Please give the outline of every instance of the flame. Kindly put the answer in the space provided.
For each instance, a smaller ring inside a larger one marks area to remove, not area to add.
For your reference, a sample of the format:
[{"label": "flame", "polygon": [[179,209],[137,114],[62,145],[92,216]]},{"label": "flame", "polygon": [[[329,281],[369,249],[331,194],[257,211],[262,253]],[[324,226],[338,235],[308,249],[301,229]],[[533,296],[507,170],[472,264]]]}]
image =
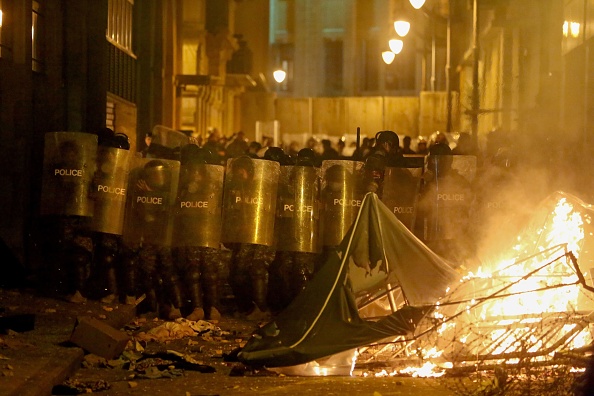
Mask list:
[{"label": "flame", "polygon": [[580,313],[580,294],[584,292],[579,284],[579,278],[568,253],[579,259],[585,237],[584,224],[592,224],[588,211],[591,207],[562,194],[554,203],[554,208],[543,206],[540,215],[518,238],[506,257],[490,267],[482,266],[462,277],[458,285],[452,285],[431,316],[434,332],[416,340],[414,346],[417,355],[422,361],[421,367],[410,367],[391,373],[383,372],[375,375],[409,375],[423,377],[441,377],[447,368],[457,365],[471,365],[477,363],[471,359],[498,364],[514,365],[527,357],[535,361],[545,361],[553,357],[557,351],[583,347],[593,342],[586,320],[582,320],[584,308]]}]

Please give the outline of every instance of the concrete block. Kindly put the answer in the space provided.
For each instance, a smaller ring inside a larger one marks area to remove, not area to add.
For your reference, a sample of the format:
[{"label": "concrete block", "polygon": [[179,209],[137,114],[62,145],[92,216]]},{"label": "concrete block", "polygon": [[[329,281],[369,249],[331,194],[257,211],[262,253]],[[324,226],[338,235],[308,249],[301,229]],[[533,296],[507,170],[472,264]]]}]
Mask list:
[{"label": "concrete block", "polygon": [[112,359],[118,356],[123,352],[128,341],[129,337],[126,333],[115,329],[106,323],[90,317],[79,317],[70,338],[70,341],[85,350],[107,359]]}]

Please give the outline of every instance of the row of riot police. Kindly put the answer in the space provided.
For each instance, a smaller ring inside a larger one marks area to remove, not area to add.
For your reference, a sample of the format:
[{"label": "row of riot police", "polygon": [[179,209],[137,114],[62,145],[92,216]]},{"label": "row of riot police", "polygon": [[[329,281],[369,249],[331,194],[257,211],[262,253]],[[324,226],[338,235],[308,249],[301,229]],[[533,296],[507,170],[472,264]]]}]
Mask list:
[{"label": "row of riot police", "polygon": [[[121,138],[104,139],[92,134],[72,132],[46,133],[41,212],[51,231],[46,256],[52,285],[60,287],[60,293],[90,295],[95,289],[102,298],[125,297],[133,300],[144,293],[147,307],[171,319],[186,314],[190,319],[217,318],[220,314],[221,285],[227,280],[241,312],[280,310],[288,304],[314,274],[316,266],[324,262],[324,252],[338,246],[354,221],[366,193],[373,191],[409,229],[441,253],[439,242],[457,238],[461,233],[460,222],[469,203],[468,180],[476,171],[476,157],[449,156],[444,160],[402,162],[395,166],[380,152],[363,161],[329,160],[316,167],[313,153],[304,148],[290,165],[279,148],[269,148],[263,160],[244,156],[229,159],[226,166],[217,165],[207,150],[188,143],[179,149],[179,159],[140,158],[131,154]],[[439,158],[441,152],[426,158]],[[228,274],[228,279],[220,279],[221,274]]]}]

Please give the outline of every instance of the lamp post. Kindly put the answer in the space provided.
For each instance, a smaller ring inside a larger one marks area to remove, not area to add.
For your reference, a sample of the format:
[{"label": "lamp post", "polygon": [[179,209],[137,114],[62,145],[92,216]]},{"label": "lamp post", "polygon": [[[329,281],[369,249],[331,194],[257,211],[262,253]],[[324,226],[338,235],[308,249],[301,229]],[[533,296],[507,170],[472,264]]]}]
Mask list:
[{"label": "lamp post", "polygon": [[478,137],[478,119],[480,102],[479,93],[479,42],[478,38],[479,26],[478,0],[473,0],[473,16],[472,57],[473,55],[472,64],[472,83],[471,106],[471,135],[475,144],[477,143]]},{"label": "lamp post", "polygon": [[[451,86],[451,0],[447,0],[448,8],[446,20],[446,53],[445,76],[446,98],[447,113],[446,124],[446,132],[451,132],[452,126],[452,109]],[[431,90],[435,92],[435,68],[436,54],[435,33],[432,26],[432,32],[431,55],[432,59],[431,66]],[[410,4],[417,10],[422,8],[426,0],[409,0]],[[439,17],[431,12],[423,12],[430,18]],[[444,17],[439,16],[441,20]]]}]

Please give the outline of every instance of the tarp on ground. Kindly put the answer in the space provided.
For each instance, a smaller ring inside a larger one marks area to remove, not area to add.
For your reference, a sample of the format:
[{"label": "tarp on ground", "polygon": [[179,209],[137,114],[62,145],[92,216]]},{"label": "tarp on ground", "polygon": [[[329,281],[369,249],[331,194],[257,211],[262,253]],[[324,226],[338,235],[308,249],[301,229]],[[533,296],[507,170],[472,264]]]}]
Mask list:
[{"label": "tarp on ground", "polygon": [[[408,334],[431,306],[446,292],[446,288],[460,277],[450,264],[430,250],[396,218],[374,193],[368,193],[363,201],[360,211],[354,223],[338,248],[332,252],[322,267],[300,295],[282,312],[255,333],[238,355],[238,359],[248,365],[272,367],[293,366],[369,344],[393,336]],[[356,302],[358,296],[377,292],[388,285],[401,287],[407,303],[403,308],[376,321],[361,319]]]}]

